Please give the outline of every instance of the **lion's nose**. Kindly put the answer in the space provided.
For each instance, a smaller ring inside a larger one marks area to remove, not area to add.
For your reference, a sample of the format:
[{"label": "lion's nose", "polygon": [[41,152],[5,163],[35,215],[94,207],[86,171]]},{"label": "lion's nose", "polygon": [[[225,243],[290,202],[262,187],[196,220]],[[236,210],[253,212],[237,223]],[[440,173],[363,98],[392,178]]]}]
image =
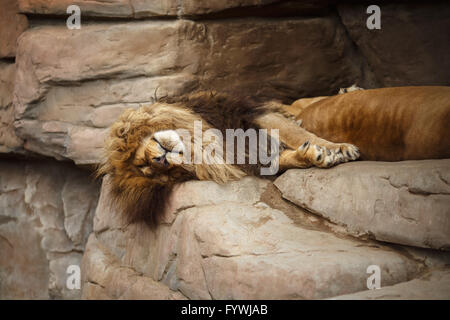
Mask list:
[{"label": "lion's nose", "polygon": [[166,154],[162,155],[163,156],[153,158],[153,161],[159,163],[160,165],[167,166],[169,164],[166,158]]}]

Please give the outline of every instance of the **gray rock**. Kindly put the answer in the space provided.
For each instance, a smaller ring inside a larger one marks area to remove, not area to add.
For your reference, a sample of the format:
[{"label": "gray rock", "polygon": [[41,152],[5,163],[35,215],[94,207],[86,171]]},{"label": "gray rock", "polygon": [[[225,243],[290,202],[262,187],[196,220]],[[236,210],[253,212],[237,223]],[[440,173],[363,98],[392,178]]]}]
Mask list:
[{"label": "gray rock", "polygon": [[284,198],[308,210],[346,227],[347,231],[355,235],[368,235],[378,240],[414,246],[439,249],[450,249],[450,160],[440,160],[408,161],[394,163],[380,162],[358,162],[343,164],[331,169],[289,170],[275,181],[275,185],[280,189]]},{"label": "gray rock", "polygon": [[155,281],[134,271],[130,267],[124,266],[96,240],[95,236],[92,234],[88,241],[85,254],[83,258],[83,299],[124,299],[128,300],[133,299],[170,300],[176,300],[185,299],[185,297],[179,293],[171,290],[162,284]]},{"label": "gray rock", "polygon": [[364,291],[352,294],[339,296],[332,298],[334,300],[395,300],[450,300],[450,269],[447,269],[441,270],[437,270],[430,272],[419,278],[407,282],[380,288],[380,289]]},{"label": "gray rock", "polygon": [[384,3],[380,5],[381,13],[381,30],[369,30],[366,26],[366,21],[369,16],[365,11],[370,4],[338,4],[338,11],[347,30],[349,35],[356,44],[373,72],[380,87],[419,85],[449,85],[450,73],[450,63],[449,59],[443,59],[450,50],[450,42],[446,39],[450,38],[450,22],[448,18],[450,14],[450,8],[447,3],[423,2],[410,3]]},{"label": "gray rock", "polygon": [[[421,264],[387,247],[359,241],[339,238],[328,232],[308,229],[296,224],[282,212],[261,203],[261,197],[269,182],[261,182],[255,178],[247,178],[229,185],[212,187],[211,182],[188,182],[176,189],[172,197],[172,204],[179,198],[181,204],[168,209],[172,218],[154,230],[140,224],[125,224],[120,213],[110,207],[109,188],[109,178],[103,183],[99,205],[96,212],[94,232],[86,250],[101,245],[103,252],[107,252],[129,269],[165,286],[164,293],[169,288],[190,299],[307,299],[332,297],[340,294],[360,291],[366,289],[367,267],[374,264],[380,266],[383,282],[387,285],[410,280],[423,268]],[[83,296],[91,298],[112,297],[109,292],[120,292],[124,285],[102,280],[100,289],[92,284],[102,271],[91,271],[91,265],[101,265],[104,258],[87,254],[83,260],[83,272],[85,276]],[[254,189],[247,199],[239,200],[239,195],[252,185]],[[222,190],[222,196],[207,199],[206,195]],[[120,271],[122,279],[127,273]],[[94,281],[85,280],[91,277]]]},{"label": "gray rock", "polygon": [[[19,0],[20,8],[21,12],[34,14],[55,15],[66,15],[66,10],[69,5],[76,5],[80,7],[83,16],[115,18],[113,17],[132,18],[157,17],[171,17],[192,16],[219,13],[225,10],[234,10],[247,9],[249,10],[262,9],[266,6],[270,5],[266,10],[275,10],[278,12],[301,12],[306,13],[328,7],[329,1],[305,1],[289,2],[285,0],[227,0],[220,1],[186,0],[181,2],[176,0],[110,0],[106,2],[102,1],[64,0]],[[238,11],[233,14],[243,14]]]},{"label": "gray rock", "polygon": [[15,72],[16,68],[14,63],[0,62],[0,153],[10,153],[15,152],[19,153],[23,144],[22,140],[18,138],[14,130],[14,108],[12,103],[13,95]]},{"label": "gray rock", "polygon": [[80,265],[82,253],[88,236],[92,230],[92,216],[98,199],[98,185],[92,182],[89,173],[70,164],[51,161],[16,161],[1,160],[0,165],[0,299],[46,299],[50,298],[67,299],[80,298],[81,290],[70,290],[66,288],[67,268],[70,264]]}]

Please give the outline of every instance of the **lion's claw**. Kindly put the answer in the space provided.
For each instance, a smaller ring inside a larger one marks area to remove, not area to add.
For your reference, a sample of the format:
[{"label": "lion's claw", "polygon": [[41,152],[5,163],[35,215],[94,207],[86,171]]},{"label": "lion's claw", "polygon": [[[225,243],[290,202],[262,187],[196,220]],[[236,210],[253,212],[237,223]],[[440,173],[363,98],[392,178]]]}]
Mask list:
[{"label": "lion's claw", "polygon": [[331,167],[337,165],[337,164],[355,160],[359,158],[360,154],[359,150],[356,146],[349,144],[337,144],[325,145],[327,146],[312,144],[308,141],[299,147],[297,151],[300,157],[305,157],[315,166],[325,168]]}]

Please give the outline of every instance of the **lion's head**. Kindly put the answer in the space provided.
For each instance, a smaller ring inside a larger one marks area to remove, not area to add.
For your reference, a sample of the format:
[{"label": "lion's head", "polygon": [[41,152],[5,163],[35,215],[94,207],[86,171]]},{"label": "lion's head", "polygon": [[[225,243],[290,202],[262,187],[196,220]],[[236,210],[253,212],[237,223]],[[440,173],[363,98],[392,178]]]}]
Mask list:
[{"label": "lion's head", "polygon": [[184,147],[178,136],[174,130],[177,124],[169,118],[172,112],[167,113],[163,105],[156,104],[149,107],[143,107],[137,110],[128,110],[112,125],[109,136],[106,142],[104,158],[96,173],[99,175],[110,174],[112,186],[113,205],[117,207],[122,211],[129,222],[144,221],[151,226],[156,225],[164,210],[165,205],[173,185],[178,182],[188,180],[194,176],[190,168],[178,165],[178,158],[183,155]]},{"label": "lion's head", "polygon": [[[240,178],[246,174],[239,168],[233,165],[216,163],[210,159],[202,159],[201,163],[187,163],[183,160],[186,153],[191,157],[195,154],[192,149],[195,144],[194,123],[199,121],[203,123],[202,131],[210,129],[209,123],[182,103],[174,103],[158,102],[149,106],[145,106],[135,110],[127,110],[122,115],[111,127],[110,134],[105,145],[105,156],[97,171],[98,176],[109,174],[111,178],[113,205],[122,211],[129,222],[143,221],[152,226],[156,226],[163,214],[172,188],[177,183],[192,179],[211,180],[221,183]],[[180,133],[180,129],[188,133],[190,138],[188,142]],[[205,104],[211,101],[205,98]]]}]

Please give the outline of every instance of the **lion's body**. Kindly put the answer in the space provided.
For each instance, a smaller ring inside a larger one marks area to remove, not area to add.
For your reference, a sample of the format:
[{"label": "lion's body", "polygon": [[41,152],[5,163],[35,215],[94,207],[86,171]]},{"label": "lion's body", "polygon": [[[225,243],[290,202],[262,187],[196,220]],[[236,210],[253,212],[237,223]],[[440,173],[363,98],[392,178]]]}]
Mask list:
[{"label": "lion's body", "polygon": [[431,87],[406,87],[388,88],[358,91],[330,97],[322,97],[308,105],[299,100],[290,107],[289,111],[302,121],[302,127],[325,139],[335,142],[343,141],[356,145],[360,150],[362,160],[394,161],[445,158],[450,158],[450,87]]},{"label": "lion's body", "polygon": [[[130,221],[144,221],[151,225],[156,225],[164,210],[171,188],[177,183],[191,179],[208,180],[224,183],[256,172],[248,164],[222,163],[213,153],[204,152],[210,145],[217,146],[218,136],[225,135],[226,129],[265,129],[269,134],[273,128],[279,132],[279,169],[318,167],[330,167],[337,164],[357,159],[360,155],[357,147],[362,147],[364,159],[381,160],[397,160],[448,157],[449,143],[449,88],[431,88],[405,89],[399,88],[359,91],[332,97],[327,97],[298,101],[291,106],[285,106],[275,103],[257,103],[247,99],[235,99],[225,95],[206,93],[198,93],[172,101],[167,99],[139,109],[126,111],[112,127],[106,146],[105,158],[98,171],[98,175],[111,174],[115,204],[121,208]],[[200,123],[203,136],[216,127],[217,132],[205,140],[199,140],[195,133],[195,127]],[[186,163],[180,159],[196,152],[195,147],[199,146],[200,162]],[[292,115],[303,120],[303,127],[299,126]],[[243,151],[247,160],[250,146]],[[188,134],[188,140],[183,137],[183,132]]]}]

